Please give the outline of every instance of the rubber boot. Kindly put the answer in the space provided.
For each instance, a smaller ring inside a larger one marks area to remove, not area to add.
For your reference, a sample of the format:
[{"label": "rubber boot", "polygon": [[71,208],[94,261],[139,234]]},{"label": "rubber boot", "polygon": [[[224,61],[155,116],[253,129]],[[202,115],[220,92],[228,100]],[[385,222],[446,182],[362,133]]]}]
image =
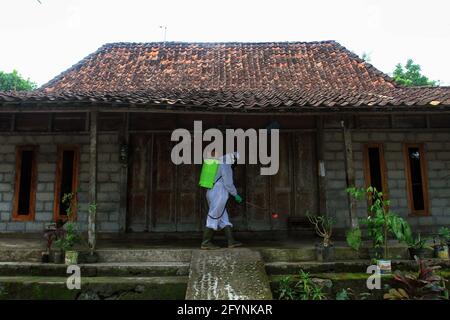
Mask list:
[{"label": "rubber boot", "polygon": [[238,242],[239,241],[234,240],[232,233],[232,229],[230,226],[226,226],[224,229],[225,235],[228,242],[228,248],[233,248],[237,247],[242,246],[242,243]]},{"label": "rubber boot", "polygon": [[210,250],[219,249],[219,247],[213,244],[212,241],[214,230],[210,228],[205,228],[203,235],[203,239],[201,245],[201,249],[206,250]]}]

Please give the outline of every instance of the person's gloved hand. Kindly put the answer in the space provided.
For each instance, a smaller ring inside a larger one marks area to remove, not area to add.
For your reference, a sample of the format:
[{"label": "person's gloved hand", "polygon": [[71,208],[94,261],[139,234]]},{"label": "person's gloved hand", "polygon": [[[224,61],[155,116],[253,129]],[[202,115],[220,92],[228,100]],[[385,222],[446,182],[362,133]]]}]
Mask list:
[{"label": "person's gloved hand", "polygon": [[241,204],[243,200],[242,197],[240,195],[236,194],[235,198],[234,196],[236,202],[240,204],[240,202]]}]

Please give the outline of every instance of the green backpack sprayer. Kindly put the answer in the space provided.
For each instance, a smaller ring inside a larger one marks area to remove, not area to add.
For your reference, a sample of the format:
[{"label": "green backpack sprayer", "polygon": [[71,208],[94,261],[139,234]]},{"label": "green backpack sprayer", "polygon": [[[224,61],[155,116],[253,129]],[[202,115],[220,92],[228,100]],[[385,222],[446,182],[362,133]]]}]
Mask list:
[{"label": "green backpack sprayer", "polygon": [[210,189],[214,186],[215,180],[216,175],[219,167],[219,160],[217,159],[205,159],[202,168],[200,176],[199,186],[205,188]]}]

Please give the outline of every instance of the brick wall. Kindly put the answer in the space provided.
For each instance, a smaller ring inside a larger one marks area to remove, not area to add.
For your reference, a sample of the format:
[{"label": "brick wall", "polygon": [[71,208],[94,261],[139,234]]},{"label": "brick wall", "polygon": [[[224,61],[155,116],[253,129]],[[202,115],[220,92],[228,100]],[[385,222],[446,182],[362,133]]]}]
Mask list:
[{"label": "brick wall", "polygon": [[[54,183],[55,178],[58,144],[80,144],[80,157],[78,195],[79,201],[78,221],[82,230],[86,230],[87,224],[88,191],[89,181],[89,140],[88,135],[69,136],[63,135],[0,135],[0,232],[41,232],[47,224],[53,220]],[[98,155],[98,201],[97,226],[99,231],[109,231],[113,232],[119,229],[118,219],[119,205],[119,176],[120,168],[118,151],[117,135],[107,134],[99,134]],[[38,178],[36,196],[36,212],[34,221],[26,222],[12,221],[12,208],[14,184],[15,158],[15,147],[21,144],[34,144],[39,145],[37,164]]]},{"label": "brick wall", "polygon": [[[364,144],[368,142],[384,142],[384,148],[387,171],[388,185],[392,211],[406,218],[411,224],[419,229],[429,230],[431,226],[450,225],[450,133],[440,132],[399,132],[376,130],[372,132],[354,130],[352,134],[356,180],[356,185],[360,187],[364,186],[363,155]],[[345,176],[344,152],[342,135],[340,131],[325,132],[325,164],[327,172],[328,184],[327,196],[329,213],[335,216],[339,227],[345,227],[348,222],[348,208],[345,190],[346,186]],[[428,171],[429,201],[431,216],[425,217],[410,217],[407,199],[407,195],[403,149],[403,143],[424,143],[425,156],[427,163]],[[357,211],[359,217],[366,217],[366,202],[358,202]]]}]

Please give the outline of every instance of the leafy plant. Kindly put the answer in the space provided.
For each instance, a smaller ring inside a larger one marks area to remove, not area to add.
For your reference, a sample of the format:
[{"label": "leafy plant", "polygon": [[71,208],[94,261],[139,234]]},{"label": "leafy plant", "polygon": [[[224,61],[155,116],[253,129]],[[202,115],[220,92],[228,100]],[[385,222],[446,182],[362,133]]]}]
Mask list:
[{"label": "leafy plant", "polygon": [[450,241],[450,229],[447,227],[442,227],[438,230],[438,234],[441,245],[447,245]]},{"label": "leafy plant", "polygon": [[64,228],[65,221],[59,219],[57,222],[52,224],[47,227],[44,233],[44,237],[45,237],[47,241],[46,244],[47,252],[50,252],[52,247],[53,243],[59,239],[63,238],[66,232]]},{"label": "leafy plant", "polygon": [[315,283],[311,278],[309,274],[310,273],[305,272],[301,270],[300,269],[299,280],[296,285],[297,288],[300,288],[299,292],[299,296],[300,300],[321,300],[325,299],[325,295],[322,290],[322,287]]},{"label": "leafy plant", "polygon": [[76,193],[65,193],[62,198],[62,203],[66,205],[66,212],[67,220],[60,222],[60,226],[56,228],[55,233],[56,237],[54,238],[55,242],[55,245],[59,247],[63,251],[73,250],[74,245],[81,241],[81,236],[77,228],[76,223],[72,222],[74,212],[74,208],[78,208],[78,204],[76,200]]},{"label": "leafy plant", "polygon": [[295,291],[292,285],[292,277],[288,276],[287,276],[280,279],[278,291],[279,296],[279,300],[295,300]]},{"label": "leafy plant", "polygon": [[346,240],[348,245],[353,249],[357,251],[360,249],[362,242],[362,236],[361,231],[359,228],[355,228],[348,231],[347,230],[346,236]]},{"label": "leafy plant", "polygon": [[334,220],[330,217],[329,216],[317,215],[312,215],[308,213],[306,215],[309,221],[314,227],[317,234],[319,236],[324,239],[323,240],[323,247],[327,247],[332,245],[331,240],[332,233],[333,229]]},{"label": "leafy plant", "polygon": [[419,271],[417,275],[397,271],[394,275],[394,280],[399,283],[402,287],[390,289],[388,293],[384,294],[384,299],[397,300],[435,300],[448,299],[448,291],[445,282],[448,281],[433,272],[440,267],[438,266],[432,267],[428,267],[423,260],[416,258],[419,267]]},{"label": "leafy plant", "polygon": [[351,298],[353,295],[353,293],[350,288],[346,289],[343,289],[336,294],[336,300],[351,300]]},{"label": "leafy plant", "polygon": [[322,286],[313,281],[308,273],[301,270],[297,281],[293,280],[290,276],[283,277],[280,281],[278,292],[278,298],[281,300],[323,300],[327,298],[323,290]]},{"label": "leafy plant", "polygon": [[65,233],[63,237],[56,240],[55,243],[62,251],[68,251],[73,249],[76,243],[77,244],[81,239],[81,238],[76,226],[74,223],[69,222],[65,224]]},{"label": "leafy plant", "polygon": [[422,238],[419,232],[416,236],[412,235],[411,237],[405,239],[408,246],[409,247],[415,249],[420,249],[429,248],[429,246],[427,246],[427,238]]},{"label": "leafy plant", "polygon": [[373,247],[377,248],[384,247],[384,258],[387,258],[388,254],[388,234],[393,234],[397,239],[402,240],[410,230],[408,223],[402,218],[391,212],[389,208],[390,204],[389,200],[385,200],[382,192],[376,191],[378,190],[371,186],[366,189],[353,187],[346,189],[350,196],[357,200],[368,200],[370,204],[368,207],[368,217],[361,220],[361,224],[366,225],[368,233],[373,242]]}]

